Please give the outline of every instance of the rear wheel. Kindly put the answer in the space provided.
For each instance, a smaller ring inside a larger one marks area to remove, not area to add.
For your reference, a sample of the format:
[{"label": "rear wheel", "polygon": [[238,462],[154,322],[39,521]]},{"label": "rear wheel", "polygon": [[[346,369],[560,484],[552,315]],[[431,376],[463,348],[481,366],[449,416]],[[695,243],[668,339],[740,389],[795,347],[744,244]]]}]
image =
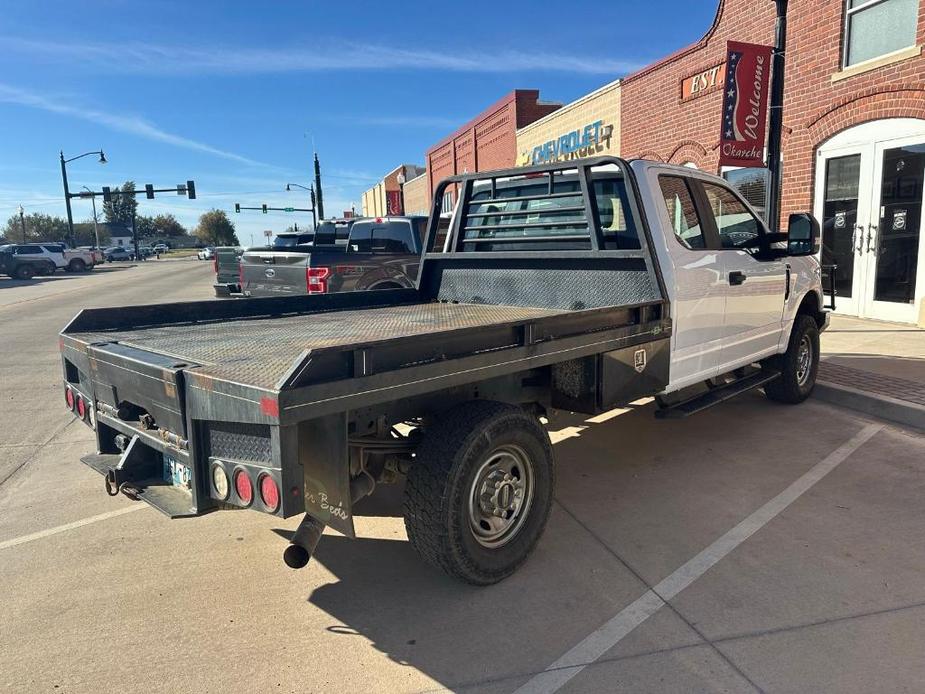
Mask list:
[{"label": "rear wheel", "polygon": [[68,267],[69,272],[82,272],[86,271],[87,267],[85,261],[78,258],[74,258],[69,262]]},{"label": "rear wheel", "polygon": [[22,264],[16,268],[15,273],[16,278],[22,280],[28,280],[35,276],[35,270],[31,265],[27,264]]},{"label": "rear wheel", "polygon": [[781,377],[764,386],[765,393],[769,399],[790,404],[800,403],[810,396],[815,384],[819,362],[819,331],[815,320],[809,315],[797,315],[793,325],[787,351],[775,358],[773,365],[780,369]]},{"label": "rear wheel", "polygon": [[439,423],[429,429],[419,447],[406,484],[404,506],[405,527],[411,544],[424,559],[455,578],[477,585],[496,583],[510,575],[525,561],[534,548],[545,527],[551,507],[554,484],[554,459],[548,436],[535,418],[520,408],[496,402],[476,401],[453,409],[443,414]]}]

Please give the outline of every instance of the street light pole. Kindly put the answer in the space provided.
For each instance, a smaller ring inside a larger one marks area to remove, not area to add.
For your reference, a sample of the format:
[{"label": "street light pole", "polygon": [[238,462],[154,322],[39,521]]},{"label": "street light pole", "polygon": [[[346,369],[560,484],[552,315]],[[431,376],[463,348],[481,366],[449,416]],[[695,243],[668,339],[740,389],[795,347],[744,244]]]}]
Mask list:
[{"label": "street light pole", "polygon": [[312,227],[313,231],[317,229],[316,202],[314,186],[312,184],[308,187],[295,183],[287,183],[285,190],[290,192],[292,187],[297,187],[310,193],[311,206],[310,210],[312,214]]},{"label": "street light pole", "polygon": [[89,193],[91,198],[94,228],[96,248],[98,250],[102,250],[100,246],[98,228],[98,224],[97,213],[95,205],[95,196],[91,190],[87,186],[82,187]]},{"label": "street light pole", "polygon": [[79,196],[80,194],[72,194],[69,190],[66,168],[66,164],[72,161],[94,154],[99,154],[99,163],[103,164],[108,163],[102,150],[87,152],[72,158],[64,159],[63,150],[59,152],[60,165],[62,176],[67,216],[69,241],[73,247],[74,230],[70,198]]},{"label": "street light pole", "polygon": [[397,176],[396,179],[399,186],[400,200],[400,207],[399,214],[405,214],[405,206],[403,189],[406,181],[406,177],[404,171],[404,167],[402,167]]},{"label": "street light pole", "polygon": [[20,219],[22,238],[22,243],[26,244],[26,229],[24,219],[24,209],[21,203],[18,207],[18,212]]},{"label": "street light pole", "polygon": [[315,184],[317,199],[317,216],[319,220],[324,220],[323,201],[323,197],[321,180],[320,165],[317,153],[314,153],[314,170]]}]

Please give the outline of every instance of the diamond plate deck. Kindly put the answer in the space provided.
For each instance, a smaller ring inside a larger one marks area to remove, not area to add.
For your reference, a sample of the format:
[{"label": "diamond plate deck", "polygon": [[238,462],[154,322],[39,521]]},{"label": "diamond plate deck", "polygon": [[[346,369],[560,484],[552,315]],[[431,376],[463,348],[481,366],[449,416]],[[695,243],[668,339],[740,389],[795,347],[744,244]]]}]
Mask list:
[{"label": "diamond plate deck", "polygon": [[157,352],[204,365],[199,372],[221,379],[269,389],[286,373],[305,350],[373,343],[401,337],[413,337],[535,319],[566,313],[560,310],[490,305],[428,303],[297,315],[255,318],[216,322],[188,323],[137,329],[72,333],[71,337],[90,343],[113,341],[143,350]]}]

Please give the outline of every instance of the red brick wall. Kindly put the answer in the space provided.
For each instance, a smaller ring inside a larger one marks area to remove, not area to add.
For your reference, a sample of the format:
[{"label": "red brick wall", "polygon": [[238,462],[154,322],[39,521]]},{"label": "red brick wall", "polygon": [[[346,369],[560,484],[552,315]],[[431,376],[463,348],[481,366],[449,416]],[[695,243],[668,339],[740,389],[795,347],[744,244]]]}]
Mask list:
[{"label": "red brick wall", "polygon": [[464,171],[473,172],[513,167],[516,159],[516,129],[524,126],[559,108],[560,104],[546,104],[538,103],[539,94],[538,90],[514,90],[449,136],[428,150],[426,154],[426,163],[431,194],[442,179]]},{"label": "red brick wall", "polygon": [[[789,212],[811,209],[815,149],[836,132],[870,120],[894,117],[925,117],[925,58],[920,56],[832,83],[831,78],[840,67],[844,3],[840,0],[790,0],[788,16],[788,35],[784,113],[782,220]],[[773,45],[775,5],[771,0],[721,0],[713,25],[701,41],[625,78],[622,85],[621,144],[623,156],[648,158],[675,163],[691,161],[704,170],[717,172],[722,93],[720,89],[681,103],[681,80],[724,61],[727,39]],[[925,1],[919,11],[917,46],[925,42]]]}]

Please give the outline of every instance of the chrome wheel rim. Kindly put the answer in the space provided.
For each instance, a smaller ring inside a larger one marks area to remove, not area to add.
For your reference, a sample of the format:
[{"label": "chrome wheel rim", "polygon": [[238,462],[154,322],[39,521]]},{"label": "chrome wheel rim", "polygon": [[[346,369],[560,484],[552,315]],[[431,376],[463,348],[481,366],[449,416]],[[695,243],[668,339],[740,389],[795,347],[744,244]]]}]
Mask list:
[{"label": "chrome wheel rim", "polygon": [[813,347],[808,335],[804,335],[801,339],[797,354],[797,368],[796,372],[797,382],[799,386],[804,386],[808,381],[811,370],[813,358]]},{"label": "chrome wheel rim", "polygon": [[533,501],[534,475],[532,464],[527,454],[519,446],[505,445],[492,451],[478,469],[470,489],[468,511],[470,529],[478,543],[487,548],[497,548],[510,542],[522,528]]}]

